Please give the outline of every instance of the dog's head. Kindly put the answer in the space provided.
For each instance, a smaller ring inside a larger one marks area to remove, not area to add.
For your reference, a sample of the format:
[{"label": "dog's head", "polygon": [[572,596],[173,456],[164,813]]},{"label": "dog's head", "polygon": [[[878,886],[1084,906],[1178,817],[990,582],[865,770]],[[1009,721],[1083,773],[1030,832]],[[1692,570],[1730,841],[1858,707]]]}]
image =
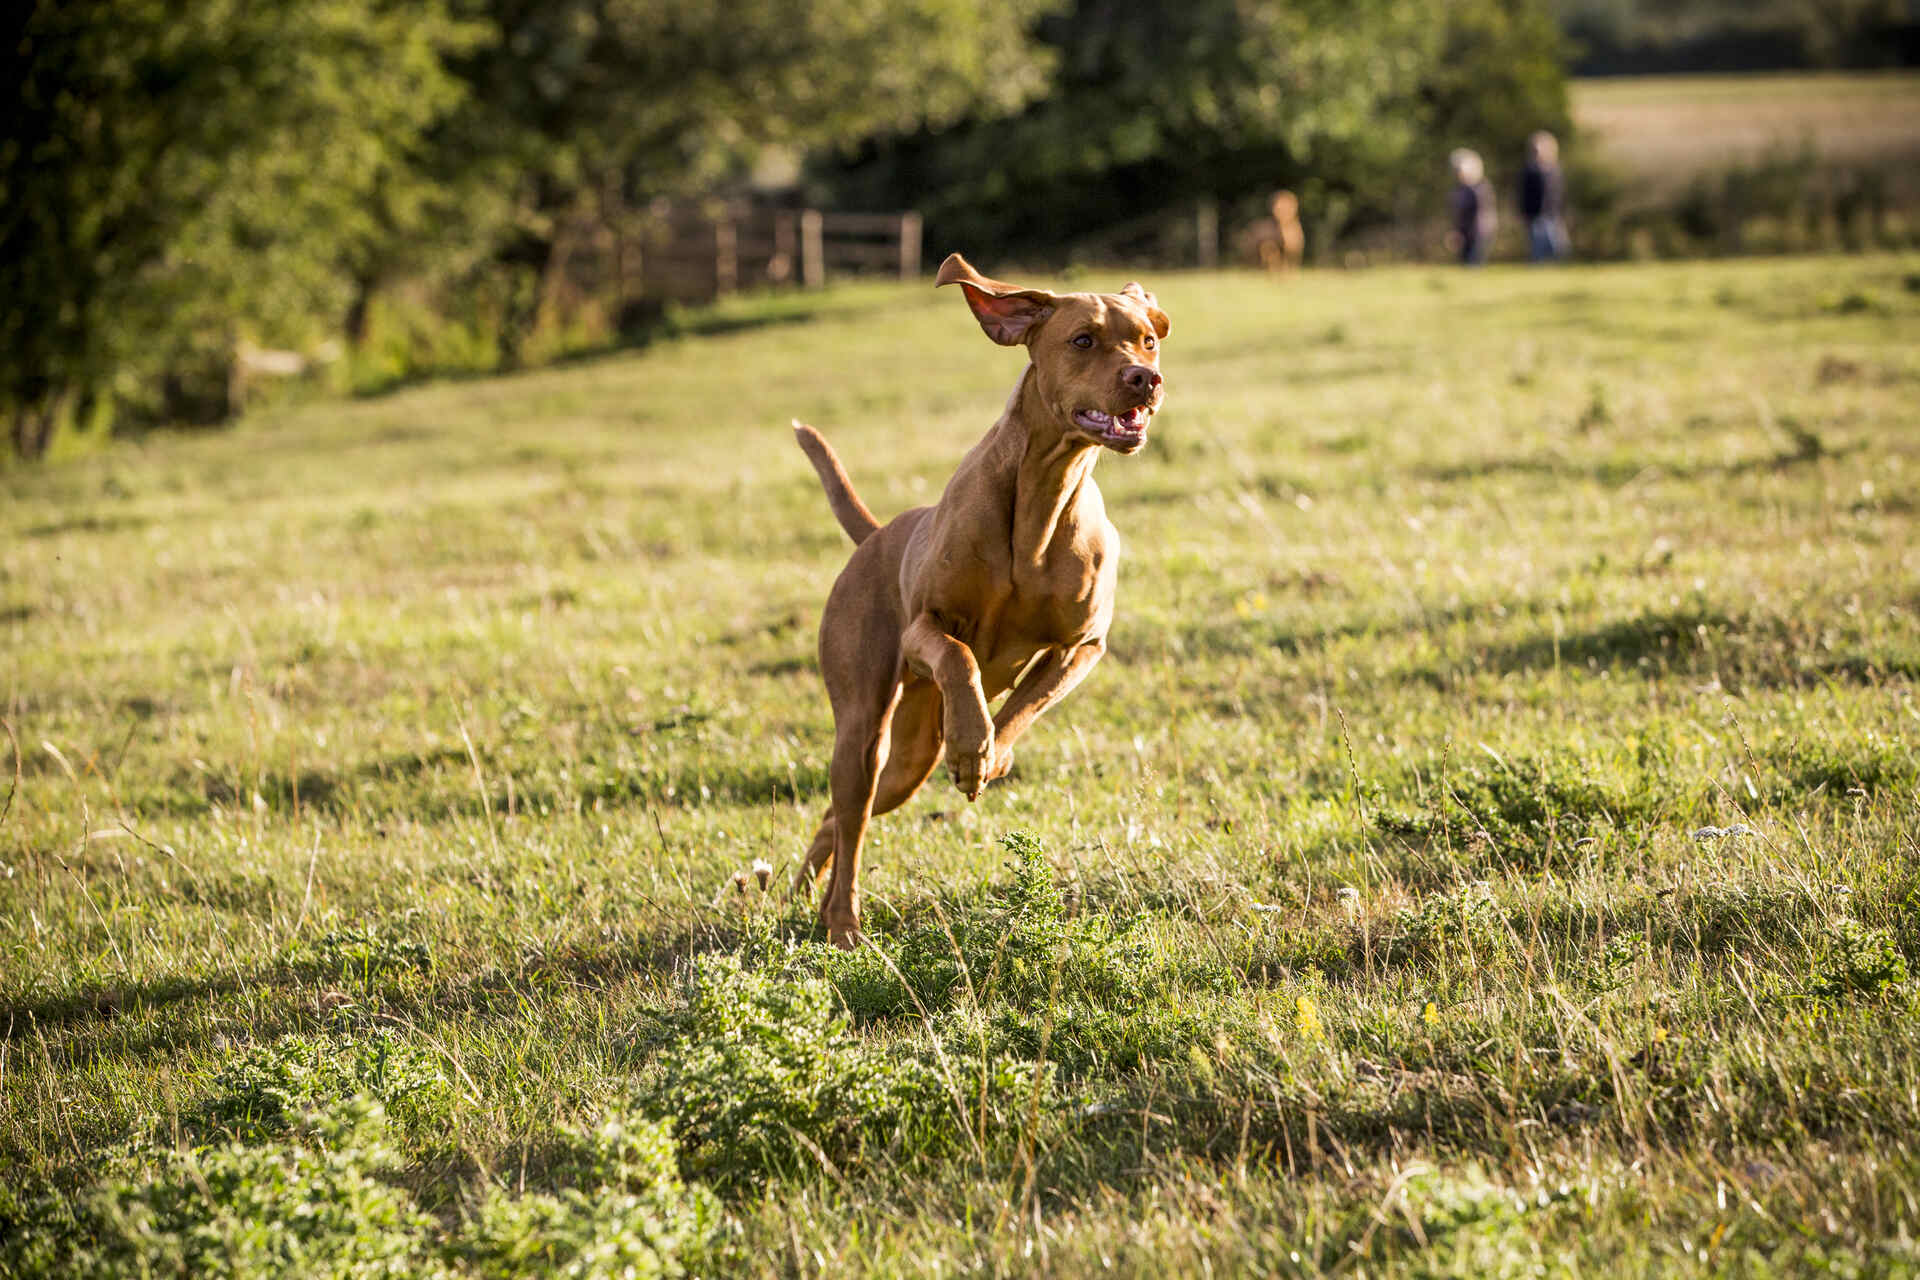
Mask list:
[{"label": "dog's head", "polygon": [[1164,383],[1158,368],[1159,344],[1170,332],[1170,321],[1151,295],[1137,283],[1128,283],[1117,294],[1058,293],[1017,287],[983,277],[956,252],[944,260],[935,284],[959,284],[980,327],[998,344],[1028,346],[1040,395],[1063,430],[1126,455],[1144,447],[1149,422],[1164,400]]}]

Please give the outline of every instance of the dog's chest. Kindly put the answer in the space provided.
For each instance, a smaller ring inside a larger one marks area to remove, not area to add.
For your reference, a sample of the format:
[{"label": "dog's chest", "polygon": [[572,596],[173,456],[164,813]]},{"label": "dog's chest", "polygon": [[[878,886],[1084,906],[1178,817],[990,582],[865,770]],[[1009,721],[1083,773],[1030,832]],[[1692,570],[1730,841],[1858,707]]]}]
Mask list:
[{"label": "dog's chest", "polygon": [[1016,557],[1010,576],[1010,590],[999,612],[995,649],[1028,656],[1039,649],[1077,645],[1103,632],[1110,613],[1116,574],[1115,542],[1102,516],[1095,524],[1072,527],[1064,524],[1059,535],[1034,559]]}]

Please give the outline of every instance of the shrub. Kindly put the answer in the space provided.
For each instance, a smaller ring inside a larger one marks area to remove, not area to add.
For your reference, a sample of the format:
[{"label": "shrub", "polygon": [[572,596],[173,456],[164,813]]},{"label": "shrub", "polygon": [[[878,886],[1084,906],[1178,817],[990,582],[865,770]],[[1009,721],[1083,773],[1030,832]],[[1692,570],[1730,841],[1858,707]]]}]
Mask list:
[{"label": "shrub", "polygon": [[1907,982],[1909,974],[1907,963],[1890,934],[1842,916],[1829,924],[1819,940],[1811,990],[1814,995],[1837,998],[1854,995],[1878,995]]},{"label": "shrub", "polygon": [[1470,963],[1476,957],[1488,958],[1505,950],[1511,939],[1506,920],[1487,882],[1476,882],[1454,892],[1435,895],[1423,900],[1418,906],[1403,908],[1395,916],[1395,933],[1385,942],[1385,953],[1391,958],[1407,958],[1432,963],[1459,956]]},{"label": "shrub", "polygon": [[913,1012],[917,1005],[931,1013],[950,1009],[969,991],[980,1005],[1002,1004],[1029,1011],[1062,1000],[1125,1005],[1141,998],[1149,976],[1151,955],[1137,916],[1116,920],[1099,912],[1070,916],[1055,875],[1037,838],[1017,831],[1001,839],[1011,858],[1012,882],[1003,900],[932,923],[923,923],[907,931],[889,956],[880,946],[826,959],[824,969],[852,1013],[863,1019]]},{"label": "shrub", "polygon": [[965,1137],[964,1107],[975,1100],[986,1106],[1031,1096],[1037,1067],[979,1060],[966,1063],[966,1097],[945,1078],[939,1058],[930,1051],[891,1049],[857,1040],[837,1012],[833,984],[780,967],[750,968],[733,954],[699,960],[683,1034],[663,1052],[662,1073],[650,1100],[653,1114],[670,1121],[681,1144],[683,1169],[727,1189],[756,1185],[764,1178],[805,1173],[824,1164],[836,1170],[877,1146],[912,1155],[945,1151]]},{"label": "shrub", "polygon": [[676,1170],[676,1150],[664,1124],[613,1118],[594,1130],[564,1129],[565,1154],[554,1168],[569,1185],[516,1197],[491,1189],[466,1221],[448,1230],[421,1209],[401,1183],[402,1162],[390,1144],[387,1116],[376,1100],[359,1097],[290,1119],[276,1140],[138,1157],[129,1151],[125,1169],[68,1198],[49,1192],[24,1200],[0,1197],[0,1274],[27,1276],[174,1275],[200,1277],[409,1277],[434,1275],[620,1277],[679,1276],[682,1253],[708,1248],[717,1238],[720,1212],[710,1193],[683,1185]]},{"label": "shrub", "polygon": [[220,1129],[243,1141],[258,1142],[287,1131],[305,1110],[364,1094],[379,1101],[389,1116],[406,1128],[419,1131],[446,1121],[454,1094],[436,1055],[383,1030],[358,1038],[284,1036],[270,1045],[252,1047],[215,1074],[212,1093],[187,1118],[192,1129]]},{"label": "shrub", "polygon": [[568,1184],[553,1192],[511,1196],[497,1190],[488,1194],[448,1250],[449,1257],[474,1275],[488,1277],[548,1276],[645,1278],[681,1274],[680,1254],[714,1239],[720,1219],[718,1204],[705,1189],[684,1187],[677,1169],[675,1145],[665,1124],[615,1117],[593,1130],[565,1129],[567,1151],[552,1171]]},{"label": "shrub", "polygon": [[0,1272],[51,1277],[144,1274],[219,1277],[355,1275],[409,1277],[429,1270],[429,1220],[405,1193],[383,1181],[399,1164],[386,1140],[385,1117],[377,1103],[361,1099],[334,1114],[309,1117],[294,1129],[289,1141],[268,1146],[231,1145],[200,1152],[167,1152],[145,1173],[105,1180],[66,1203],[50,1194],[33,1204],[0,1240]]}]

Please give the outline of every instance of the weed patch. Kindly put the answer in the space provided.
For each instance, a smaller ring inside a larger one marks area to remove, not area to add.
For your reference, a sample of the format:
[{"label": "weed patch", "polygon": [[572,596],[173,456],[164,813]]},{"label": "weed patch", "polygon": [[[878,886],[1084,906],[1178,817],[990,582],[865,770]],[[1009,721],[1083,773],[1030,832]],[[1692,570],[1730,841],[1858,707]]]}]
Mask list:
[{"label": "weed patch", "polygon": [[184,1119],[193,1133],[223,1133],[241,1142],[257,1142],[288,1132],[304,1113],[361,1095],[380,1101],[388,1117],[405,1129],[425,1135],[447,1122],[454,1094],[436,1055],[381,1029],[354,1038],[286,1036],[269,1045],[249,1049],[214,1075],[211,1093]]},{"label": "weed patch", "polygon": [[1571,864],[1586,833],[1653,817],[1665,802],[1664,787],[1642,774],[1630,788],[1603,782],[1592,765],[1571,753],[1557,752],[1531,758],[1499,759],[1488,767],[1475,762],[1443,775],[1430,790],[1426,803],[1411,811],[1379,808],[1372,819],[1381,831],[1400,837],[1442,842],[1444,847],[1473,850],[1481,864],[1528,871]]},{"label": "weed patch", "polygon": [[1816,962],[1810,990],[1814,995],[1837,999],[1856,996],[1877,996],[1908,982],[1908,965],[1888,931],[1868,927],[1845,916],[1831,921],[1818,939]]},{"label": "weed patch", "polygon": [[1451,962],[1470,968],[1501,957],[1510,947],[1513,939],[1504,913],[1486,882],[1477,882],[1453,892],[1433,895],[1416,905],[1401,909],[1395,916],[1393,933],[1383,942],[1383,958],[1437,965]]},{"label": "weed patch", "polygon": [[595,1130],[562,1130],[572,1156],[559,1167],[578,1181],[553,1191],[514,1195],[490,1186],[464,1221],[449,1225],[423,1211],[405,1185],[406,1165],[377,1101],[361,1096],[293,1117],[270,1141],[122,1156],[123,1170],[68,1197],[49,1190],[24,1198],[0,1195],[0,1275],[79,1277],[127,1274],[229,1277],[233,1280],[287,1276],[465,1276],[499,1278],[546,1274],[594,1277],[658,1277],[682,1274],[681,1256],[716,1245],[721,1219],[711,1195],[680,1182],[673,1143],[664,1126],[615,1118]]},{"label": "weed patch", "polygon": [[837,1177],[872,1154],[907,1160],[943,1154],[965,1144],[972,1125],[962,1120],[970,1100],[990,1110],[1026,1102],[1035,1087],[1034,1067],[1017,1062],[969,1062],[965,1083],[931,1046],[906,1043],[883,1046],[852,1035],[829,981],[772,967],[751,967],[735,954],[698,959],[691,976],[692,994],[680,1036],[661,1053],[660,1075],[648,1098],[652,1113],[674,1126],[686,1172],[726,1190],[743,1190],[781,1176],[803,1176],[822,1169]]},{"label": "weed patch", "polygon": [[828,961],[824,969],[852,1013],[861,1020],[952,1008],[964,1000],[981,1007],[1000,1005],[1029,1011],[1057,1001],[1130,1006],[1140,998],[1155,971],[1139,916],[1115,919],[1099,911],[1070,915],[1056,875],[1036,837],[1018,831],[1003,838],[1013,878],[1004,897],[972,910],[957,910],[909,928],[890,952],[883,943]]},{"label": "weed patch", "polygon": [[248,1277],[283,1275],[402,1275],[430,1269],[432,1221],[388,1180],[402,1167],[377,1104],[361,1102],[301,1122],[284,1142],[259,1147],[237,1143],[200,1152],[163,1152],[151,1169],[103,1181],[68,1202],[50,1192],[26,1206],[4,1234],[1,1258],[10,1274],[73,1277],[118,1274]]},{"label": "weed patch", "polygon": [[405,937],[391,930],[369,925],[348,927],[327,932],[313,948],[307,967],[323,976],[345,982],[363,991],[370,991],[390,982],[404,982],[415,975],[429,974],[432,968],[432,951],[428,942]]}]

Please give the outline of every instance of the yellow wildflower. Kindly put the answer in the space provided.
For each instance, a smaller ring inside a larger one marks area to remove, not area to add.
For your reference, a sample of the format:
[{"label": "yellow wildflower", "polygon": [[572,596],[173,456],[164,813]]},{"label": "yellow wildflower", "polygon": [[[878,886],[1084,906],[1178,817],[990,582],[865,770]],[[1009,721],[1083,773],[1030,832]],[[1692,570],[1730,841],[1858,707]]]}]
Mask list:
[{"label": "yellow wildflower", "polygon": [[1302,995],[1298,998],[1296,1004],[1296,1029],[1306,1038],[1317,1043],[1324,1043],[1326,1037],[1319,1015],[1317,1005],[1310,997]]}]

